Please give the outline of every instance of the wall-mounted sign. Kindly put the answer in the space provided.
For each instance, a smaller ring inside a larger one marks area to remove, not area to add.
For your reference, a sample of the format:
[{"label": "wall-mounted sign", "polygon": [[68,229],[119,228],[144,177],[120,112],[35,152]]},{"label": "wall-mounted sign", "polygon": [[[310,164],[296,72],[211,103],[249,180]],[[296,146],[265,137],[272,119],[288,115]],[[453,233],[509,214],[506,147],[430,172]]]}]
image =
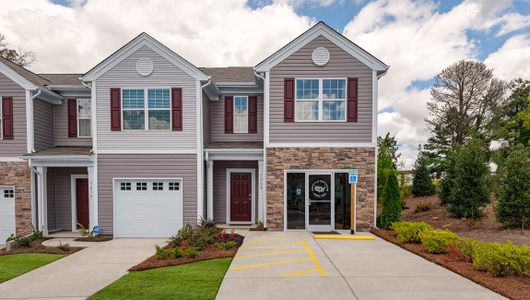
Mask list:
[{"label": "wall-mounted sign", "polygon": [[358,170],[356,169],[353,169],[349,170],[349,183],[352,184],[357,184],[358,182]]}]

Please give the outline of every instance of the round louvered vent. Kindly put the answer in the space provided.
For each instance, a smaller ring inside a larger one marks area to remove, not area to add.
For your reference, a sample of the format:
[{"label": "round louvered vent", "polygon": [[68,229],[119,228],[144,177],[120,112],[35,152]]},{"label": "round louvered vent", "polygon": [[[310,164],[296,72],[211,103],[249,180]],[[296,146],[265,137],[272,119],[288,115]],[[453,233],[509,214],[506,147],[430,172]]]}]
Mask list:
[{"label": "round louvered vent", "polygon": [[151,74],[152,74],[154,67],[153,63],[150,59],[146,58],[140,58],[137,62],[136,67],[138,74],[140,74],[142,76],[148,76]]},{"label": "round louvered vent", "polygon": [[322,47],[317,47],[319,48],[314,49],[312,53],[312,60],[314,64],[318,66],[322,66],[326,65],[329,61],[330,57],[330,53],[329,52],[326,48]]}]

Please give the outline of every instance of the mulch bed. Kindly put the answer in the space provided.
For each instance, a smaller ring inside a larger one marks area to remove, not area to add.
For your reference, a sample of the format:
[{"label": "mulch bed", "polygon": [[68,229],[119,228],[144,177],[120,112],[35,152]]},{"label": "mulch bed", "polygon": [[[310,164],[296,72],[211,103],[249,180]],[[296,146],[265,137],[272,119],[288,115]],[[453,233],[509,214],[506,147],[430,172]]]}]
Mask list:
[{"label": "mulch bed", "polygon": [[74,241],[85,242],[102,242],[109,241],[113,239],[113,236],[111,235],[99,235],[101,236],[93,237],[81,237],[74,239]]},{"label": "mulch bed", "polygon": [[250,228],[249,231],[267,231],[267,228]]},{"label": "mulch bed", "polygon": [[516,300],[530,300],[530,277],[509,276],[507,277],[495,277],[489,273],[474,269],[472,263],[462,255],[448,254],[432,254],[426,251],[424,247],[420,244],[406,243],[402,244],[398,244],[396,240],[396,235],[392,230],[372,229],[370,232],[379,237],[428,260],[454,272],[466,278],[506,297]]},{"label": "mulch bed", "polygon": [[[234,257],[236,254],[238,249],[241,245],[243,241],[244,237],[238,234],[234,234],[234,239],[237,243],[235,247],[228,250],[224,250],[218,249],[215,245],[211,245],[207,246],[204,250],[200,251],[196,257],[192,258],[187,257],[183,257],[176,259],[166,259],[160,260],[154,255],[145,260],[139,264],[132,267],[128,271],[142,271],[150,269],[171,266],[186,264],[201,261],[213,259],[222,258]],[[231,240],[228,234],[221,242],[225,242]],[[188,245],[184,244],[180,247],[185,249]]]},{"label": "mulch bed", "polygon": [[11,250],[7,252],[6,248],[0,249],[0,256],[5,255],[17,254],[28,253],[36,253],[55,254],[68,255],[76,252],[85,248],[80,247],[72,247],[67,251],[62,250],[56,247],[42,246],[42,242],[52,238],[41,238],[32,242],[31,247],[11,248]]}]

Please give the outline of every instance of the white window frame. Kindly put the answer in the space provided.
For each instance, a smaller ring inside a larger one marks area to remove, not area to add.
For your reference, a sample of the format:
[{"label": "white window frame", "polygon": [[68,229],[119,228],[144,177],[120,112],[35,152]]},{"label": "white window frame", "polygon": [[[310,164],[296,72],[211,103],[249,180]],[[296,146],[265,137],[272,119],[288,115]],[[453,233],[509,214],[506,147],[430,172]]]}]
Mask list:
[{"label": "white window frame", "polygon": [[[236,134],[248,134],[249,130],[248,131],[249,125],[248,119],[249,109],[249,99],[248,95],[234,95],[233,98],[233,133]],[[245,98],[246,102],[246,112],[243,114],[237,114],[237,116],[241,117],[245,115],[247,122],[246,130],[240,131],[236,131],[236,103],[236,97],[241,98]]]},{"label": "white window frame", "polygon": [[[79,112],[79,101],[82,100],[87,100],[89,101],[91,106],[92,106],[92,101],[93,100],[84,98],[85,99],[76,99],[76,107],[77,127],[77,137],[80,138],[91,138],[92,136],[92,126],[91,122],[92,116],[91,109],[90,111],[90,115],[87,119],[87,117],[80,117]],[[86,136],[84,136],[80,135],[80,120],[90,120],[90,126],[89,124],[90,131],[90,135]]]},{"label": "white window frame", "polygon": [[[322,122],[323,123],[339,123],[347,121],[347,78],[295,78],[295,82],[294,99],[295,105],[294,110],[295,122],[306,123]],[[323,80],[345,80],[345,96],[344,100],[340,99],[324,99],[323,92]],[[318,80],[319,84],[319,93],[317,99],[297,99],[297,92],[298,80]],[[344,101],[345,112],[344,115],[344,119],[338,120],[323,120],[323,103],[326,101]],[[318,120],[302,120],[298,119],[296,105],[297,107],[298,102],[318,102]]]},{"label": "white window frame", "polygon": [[[130,131],[134,132],[143,131],[172,131],[172,117],[171,108],[172,102],[171,87],[128,87],[126,88],[121,88],[120,102],[120,108],[121,128],[122,131]],[[124,90],[144,90],[144,108],[143,106],[144,114],[144,129],[124,129],[124,122],[123,111],[139,111],[143,109],[139,108],[123,108],[123,94]],[[158,89],[164,89],[169,90],[170,99],[169,100],[169,108],[154,108],[150,109],[148,103],[149,102],[148,95],[148,90],[155,90]],[[169,116],[170,116],[168,129],[149,129],[149,110],[169,111]]]}]

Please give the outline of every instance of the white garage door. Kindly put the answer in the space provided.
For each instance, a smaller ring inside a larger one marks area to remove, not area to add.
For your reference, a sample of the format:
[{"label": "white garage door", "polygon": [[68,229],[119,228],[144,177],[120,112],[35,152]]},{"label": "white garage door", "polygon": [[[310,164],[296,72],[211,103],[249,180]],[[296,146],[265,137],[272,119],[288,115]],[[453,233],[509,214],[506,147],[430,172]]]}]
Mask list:
[{"label": "white garage door", "polygon": [[0,187],[0,245],[4,245],[6,240],[11,234],[15,234],[15,203],[14,192],[13,188],[4,187]]},{"label": "white garage door", "polygon": [[182,195],[182,181],[179,179],[135,179],[127,180],[115,180],[115,223],[114,236],[119,237],[168,237],[174,234],[183,226]]}]

